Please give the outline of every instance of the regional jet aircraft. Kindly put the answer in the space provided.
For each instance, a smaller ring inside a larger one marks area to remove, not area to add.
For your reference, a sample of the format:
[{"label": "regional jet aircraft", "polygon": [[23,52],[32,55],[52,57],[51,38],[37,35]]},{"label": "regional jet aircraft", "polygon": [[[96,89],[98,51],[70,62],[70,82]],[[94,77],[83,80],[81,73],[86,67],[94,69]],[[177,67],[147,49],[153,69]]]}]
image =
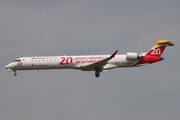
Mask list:
[{"label": "regional jet aircraft", "polygon": [[129,52],[125,54],[119,55],[117,54],[118,50],[117,50],[111,55],[94,55],[74,56],[41,56],[27,57],[23,57],[19,58],[8,64],[8,65],[4,67],[9,70],[14,72],[14,76],[17,76],[16,70],[36,70],[57,69],[73,69],[85,71],[95,71],[95,76],[98,77],[100,76],[100,72],[104,71],[105,70],[109,70],[117,68],[126,67],[137,67],[146,65],[161,61],[165,58],[161,57],[162,54],[166,47],[167,46],[173,46],[175,45],[171,42],[173,41],[165,40],[157,40],[153,47],[148,51],[149,52],[139,54],[134,52]]}]

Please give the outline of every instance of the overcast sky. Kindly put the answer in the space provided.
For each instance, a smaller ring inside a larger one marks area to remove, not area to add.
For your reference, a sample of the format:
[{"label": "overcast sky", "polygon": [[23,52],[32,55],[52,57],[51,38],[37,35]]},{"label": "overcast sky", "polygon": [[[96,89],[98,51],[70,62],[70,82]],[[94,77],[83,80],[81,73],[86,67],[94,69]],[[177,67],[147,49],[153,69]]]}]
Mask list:
[{"label": "overcast sky", "polygon": [[[111,1],[105,0],[37,0],[4,0],[0,2],[0,69],[0,119],[3,120],[95,120],[180,120],[180,73],[179,75],[180,68],[179,64],[180,56],[179,42],[180,34],[180,1],[176,0],[153,0],[149,1],[141,0],[115,0]],[[112,54],[115,50],[119,50],[118,54],[124,54],[131,51],[140,53],[148,51],[153,45],[157,39],[167,39],[174,40],[176,47],[168,47],[163,54],[165,60],[145,67],[116,69],[102,73],[100,78],[96,79],[93,72],[85,72],[73,70],[59,70],[37,71],[17,71],[18,76],[14,77],[13,73],[4,69],[5,65],[17,58],[26,56],[47,55],[71,55],[106,54]]]}]

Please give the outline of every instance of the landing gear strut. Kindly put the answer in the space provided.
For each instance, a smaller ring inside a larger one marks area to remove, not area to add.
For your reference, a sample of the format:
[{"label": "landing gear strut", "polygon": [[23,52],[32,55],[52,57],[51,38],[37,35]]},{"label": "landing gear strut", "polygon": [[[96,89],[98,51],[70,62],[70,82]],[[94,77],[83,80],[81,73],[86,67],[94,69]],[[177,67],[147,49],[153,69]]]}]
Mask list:
[{"label": "landing gear strut", "polygon": [[16,70],[14,70],[14,76],[17,76]]}]

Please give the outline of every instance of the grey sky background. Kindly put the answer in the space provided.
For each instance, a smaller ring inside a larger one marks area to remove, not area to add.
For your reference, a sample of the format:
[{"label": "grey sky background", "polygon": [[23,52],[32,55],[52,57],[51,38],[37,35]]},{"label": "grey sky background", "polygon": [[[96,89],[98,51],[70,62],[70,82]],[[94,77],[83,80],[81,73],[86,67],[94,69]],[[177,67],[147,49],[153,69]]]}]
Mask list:
[{"label": "grey sky background", "polygon": [[[180,55],[179,57],[180,19],[180,1],[176,0],[169,1],[165,0],[153,0],[149,1],[139,0],[134,1],[118,0],[109,1],[107,0],[76,0],[72,1],[62,0],[53,0],[49,1],[45,0],[15,0],[1,1],[0,8],[0,53],[1,57],[0,64],[0,119],[5,120],[58,120],[115,120],[119,119],[124,120],[176,120],[180,119],[180,76],[179,72],[180,68],[179,63]],[[163,55],[164,61],[144,67],[134,68],[124,68],[103,72],[98,79],[94,77],[94,72],[84,72],[72,70],[27,71],[18,71],[18,76],[14,78],[13,73],[4,69],[5,65],[17,58],[25,56],[48,55],[75,55],[98,54],[110,54],[119,49],[118,54],[124,54],[130,51],[141,53],[145,52],[151,48],[157,39],[167,39],[174,40],[176,47],[167,47]]]}]

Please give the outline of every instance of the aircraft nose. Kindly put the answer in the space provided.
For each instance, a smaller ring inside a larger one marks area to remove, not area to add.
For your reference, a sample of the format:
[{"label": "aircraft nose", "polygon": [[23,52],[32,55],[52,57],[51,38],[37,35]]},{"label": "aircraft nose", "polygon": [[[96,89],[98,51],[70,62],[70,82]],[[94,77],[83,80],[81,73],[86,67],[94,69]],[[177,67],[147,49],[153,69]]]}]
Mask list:
[{"label": "aircraft nose", "polygon": [[9,64],[5,66],[5,69],[8,69],[9,68]]},{"label": "aircraft nose", "polygon": [[9,69],[13,67],[11,63],[7,65],[6,64],[5,69]]}]

